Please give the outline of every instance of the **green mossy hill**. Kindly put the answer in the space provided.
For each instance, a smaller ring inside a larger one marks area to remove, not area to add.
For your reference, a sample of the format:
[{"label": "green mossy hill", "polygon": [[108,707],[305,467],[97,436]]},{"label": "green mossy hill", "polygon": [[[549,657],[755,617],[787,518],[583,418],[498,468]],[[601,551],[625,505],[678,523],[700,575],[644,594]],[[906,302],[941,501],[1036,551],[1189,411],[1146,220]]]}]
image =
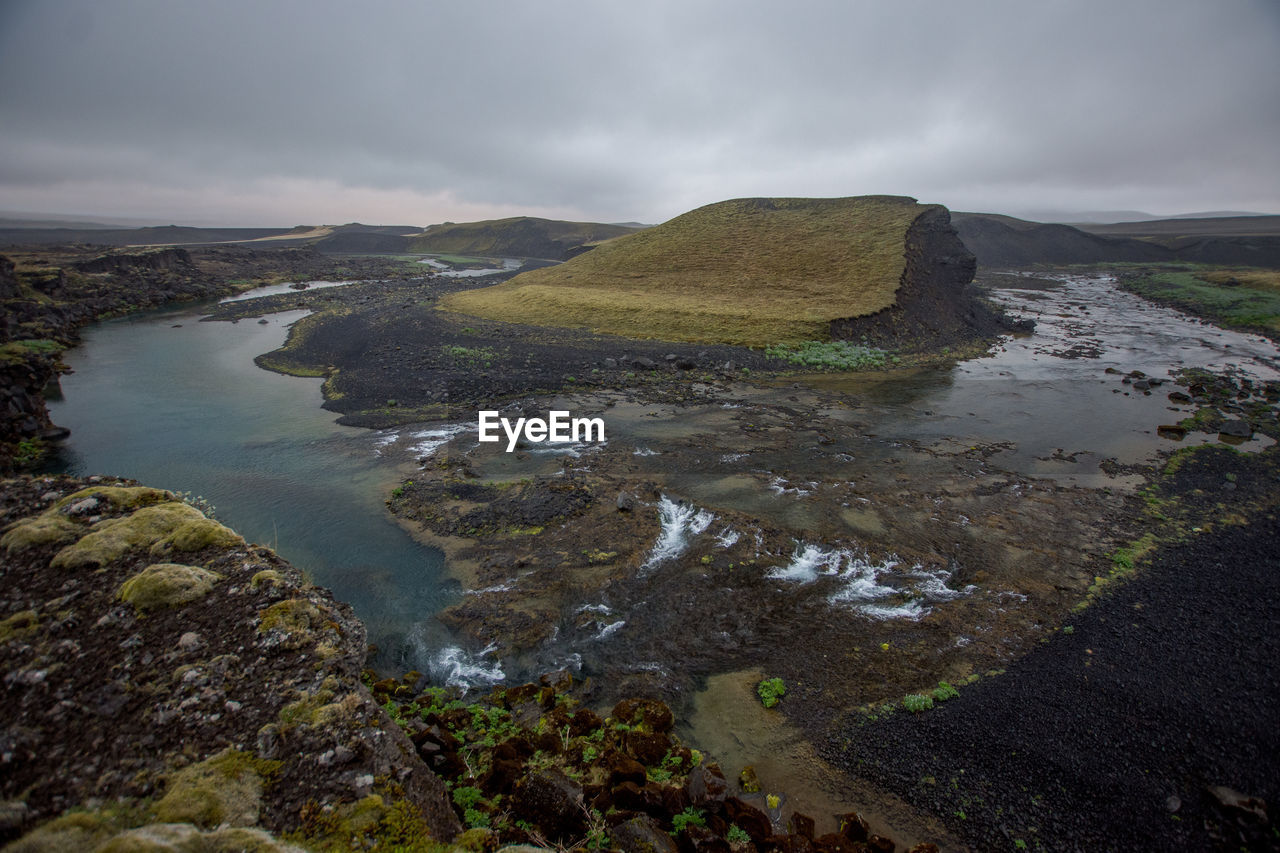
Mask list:
[{"label": "green mossy hill", "polygon": [[434,225],[410,241],[409,251],[492,257],[538,258],[556,260],[568,258],[590,245],[631,233],[635,228],[598,223],[573,222],[527,217],[516,217],[506,219]]},{"label": "green mossy hill", "polygon": [[904,274],[907,231],[920,215],[936,208],[905,197],[870,196],[828,199],[740,199],[704,206],[650,229],[614,240],[560,265],[526,272],[494,287],[455,293],[440,301],[442,308],[504,321],[581,328],[639,338],[755,345],[829,339],[831,321],[869,315],[892,305]]}]

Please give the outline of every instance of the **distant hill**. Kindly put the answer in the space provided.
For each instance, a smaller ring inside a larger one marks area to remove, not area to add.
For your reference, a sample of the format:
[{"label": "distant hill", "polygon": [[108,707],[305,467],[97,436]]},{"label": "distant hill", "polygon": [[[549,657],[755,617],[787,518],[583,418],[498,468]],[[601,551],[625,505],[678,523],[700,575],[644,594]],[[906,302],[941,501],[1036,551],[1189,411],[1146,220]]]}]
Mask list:
[{"label": "distant hill", "polygon": [[321,251],[336,253],[396,253],[406,251],[410,235],[422,233],[418,226],[373,226],[354,223],[337,226],[296,226],[292,228],[211,228],[172,225],[122,229],[113,227],[31,227],[29,222],[22,227],[7,228],[0,224],[0,245],[44,245],[77,243],[106,246],[163,245],[187,246],[225,243],[258,244],[278,248],[310,245]]},{"label": "distant hill", "polygon": [[[832,199],[775,198],[738,199],[704,206],[657,226],[603,244],[561,265],[526,272],[493,287],[450,294],[442,302],[441,308],[512,322],[584,328],[631,337],[757,345],[831,337],[838,328],[848,338],[860,333],[854,318],[880,317],[886,333],[918,332],[922,328],[911,317],[901,323],[883,313],[898,306],[899,290],[940,289],[946,293],[930,293],[932,317],[924,322],[950,327],[953,303],[972,276],[972,260],[947,223],[947,209],[902,197],[870,196]],[[917,242],[908,239],[916,223],[928,220]]]},{"label": "distant hill", "polygon": [[1031,222],[997,214],[977,213],[954,213],[953,222],[964,244],[976,255],[980,266],[988,268],[1126,262],[1189,262],[1270,267],[1280,267],[1280,216],[1271,216],[1165,220],[1077,226]]},{"label": "distant hill", "polygon": [[506,219],[461,223],[447,223],[431,226],[409,242],[409,251],[491,257],[538,258],[553,260],[568,259],[597,243],[636,232],[632,226],[552,220],[530,217],[515,217]]},{"label": "distant hill", "polygon": [[150,245],[186,245],[237,242],[284,234],[289,229],[264,229],[204,228],[170,225],[127,229],[111,228],[0,228],[0,245],[10,246],[19,245],[89,244],[107,246]]},{"label": "distant hill", "polygon": [[1075,226],[1090,233],[1119,236],[1170,238],[1216,236],[1246,237],[1251,236],[1280,236],[1280,215],[1248,215],[1244,216],[1206,216],[1098,224],[1080,224]]}]

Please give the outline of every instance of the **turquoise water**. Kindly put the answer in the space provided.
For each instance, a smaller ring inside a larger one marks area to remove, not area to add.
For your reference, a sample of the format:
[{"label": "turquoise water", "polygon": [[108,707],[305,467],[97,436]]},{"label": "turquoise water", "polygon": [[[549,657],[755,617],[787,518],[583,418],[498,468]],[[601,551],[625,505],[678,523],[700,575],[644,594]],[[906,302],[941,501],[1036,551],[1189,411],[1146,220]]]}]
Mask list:
[{"label": "turquoise water", "polygon": [[82,330],[83,343],[64,356],[74,372],[61,378],[61,399],[49,402],[53,421],[72,430],[52,469],[79,475],[104,474],[133,478],[154,486],[203,496],[215,506],[218,518],[248,539],[271,547],[352,606],[369,628],[369,641],[380,646],[376,666],[389,671],[429,670],[433,659],[453,641],[432,615],[458,598],[458,584],[445,576],[442,552],[418,543],[393,522],[380,501],[398,480],[396,466],[378,454],[372,432],[336,425],[335,414],[322,410],[321,380],[284,376],[257,368],[253,357],[278,347],[303,310],[266,316],[267,322],[200,322],[203,305],[189,305],[99,323]]}]

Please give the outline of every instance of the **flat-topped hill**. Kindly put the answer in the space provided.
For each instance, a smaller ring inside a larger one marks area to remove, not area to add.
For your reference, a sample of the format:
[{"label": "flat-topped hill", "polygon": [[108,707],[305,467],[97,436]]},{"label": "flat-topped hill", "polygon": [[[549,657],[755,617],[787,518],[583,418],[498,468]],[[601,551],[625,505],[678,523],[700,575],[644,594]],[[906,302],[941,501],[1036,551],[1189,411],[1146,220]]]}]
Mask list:
[{"label": "flat-topped hill", "polygon": [[947,211],[906,197],[869,196],[822,199],[807,198],[739,199],[704,206],[655,227],[604,243],[558,266],[529,271],[495,287],[451,294],[441,304],[447,309],[494,319],[540,325],[584,328],[631,337],[757,345],[831,337],[832,323],[871,315],[894,306],[907,267],[908,231],[925,213]]},{"label": "flat-topped hill", "polygon": [[409,241],[408,251],[492,257],[540,258],[554,260],[566,259],[584,250],[584,246],[633,233],[635,228],[627,226],[543,219],[534,217],[514,217],[506,219],[432,225]]}]

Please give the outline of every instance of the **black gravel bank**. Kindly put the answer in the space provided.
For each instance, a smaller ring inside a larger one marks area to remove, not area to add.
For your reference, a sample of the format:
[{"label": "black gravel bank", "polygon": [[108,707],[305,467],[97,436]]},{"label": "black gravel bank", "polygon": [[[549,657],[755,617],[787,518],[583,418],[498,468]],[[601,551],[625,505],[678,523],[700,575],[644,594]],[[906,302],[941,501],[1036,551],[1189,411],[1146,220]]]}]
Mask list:
[{"label": "black gravel bank", "polygon": [[[963,689],[960,697],[918,716],[901,712],[876,725],[846,724],[825,746],[826,757],[940,816],[978,850],[1121,850],[1280,849],[1274,814],[1280,803],[1280,527],[1274,507],[1280,488],[1274,459],[1250,462],[1223,451],[1206,454],[1177,478],[1187,502],[1229,513],[1250,508],[1251,522],[1244,525],[1218,524],[1184,544],[1163,549],[1138,576],[1077,615],[1070,626],[1005,673]],[[1234,796],[1217,785],[1254,799],[1227,804]],[[1271,824],[1259,815],[1270,808]]]}]

